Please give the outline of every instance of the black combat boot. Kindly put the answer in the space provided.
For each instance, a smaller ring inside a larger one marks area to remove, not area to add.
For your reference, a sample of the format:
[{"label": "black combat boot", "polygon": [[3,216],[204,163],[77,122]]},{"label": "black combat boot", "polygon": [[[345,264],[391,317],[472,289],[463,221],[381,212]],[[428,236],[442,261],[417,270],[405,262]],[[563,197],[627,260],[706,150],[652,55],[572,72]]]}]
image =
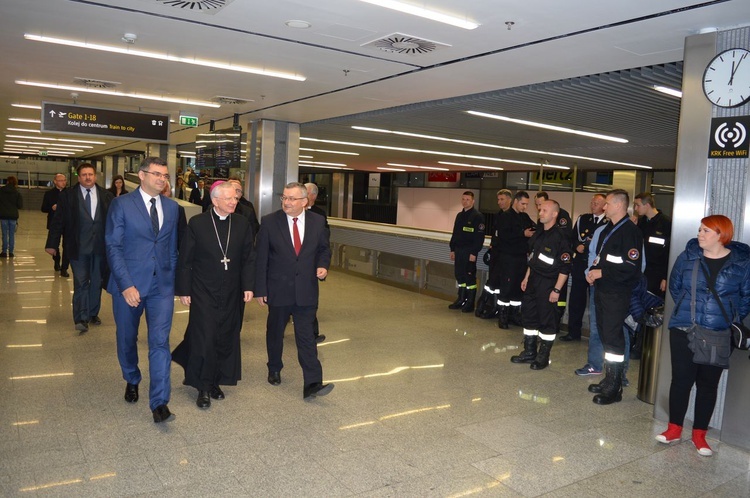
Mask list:
[{"label": "black combat boot", "polygon": [[484,288],[476,304],[475,316],[480,317],[485,313],[485,309],[489,307],[490,301],[494,296]]},{"label": "black combat boot", "polygon": [[499,308],[498,313],[498,327],[501,329],[509,329],[509,306],[502,305],[498,305]]},{"label": "black combat boot", "polygon": [[553,345],[554,341],[542,340],[539,349],[539,350],[534,361],[531,363],[530,368],[534,370],[541,370],[545,368],[549,365],[549,358],[551,349]]},{"label": "black combat boot", "polygon": [[475,301],[477,291],[476,287],[472,289],[467,289],[465,294],[466,299],[461,309],[462,313],[471,313],[474,311]]},{"label": "black combat boot", "polygon": [[511,362],[516,363],[532,363],[536,359],[537,355],[537,336],[524,335],[524,351],[520,355],[512,356],[511,358]]},{"label": "black combat boot", "polygon": [[458,288],[458,295],[456,301],[449,305],[449,309],[461,309],[465,303],[466,297],[466,287],[462,286]]},{"label": "black combat boot", "polygon": [[511,305],[509,312],[509,323],[518,326],[522,326],[522,320],[521,307],[520,305],[516,306]]},{"label": "black combat boot", "polygon": [[498,305],[496,296],[497,295],[493,294],[490,296],[490,300],[485,308],[479,316],[480,318],[487,319],[493,319],[498,317],[499,311],[499,305]]},{"label": "black combat boot", "polygon": [[605,388],[607,384],[612,378],[611,374],[609,371],[611,367],[611,363],[606,361],[605,360],[603,369],[604,377],[599,383],[594,384],[590,384],[588,387],[589,392],[597,394],[601,393],[603,388]]},{"label": "black combat boot", "polygon": [[[611,363],[607,371],[607,378],[601,385],[601,392],[593,397],[593,402],[600,405],[608,405],[622,400],[622,382],[624,363],[622,362],[606,362],[604,364]],[[610,378],[609,382],[605,381]]]}]

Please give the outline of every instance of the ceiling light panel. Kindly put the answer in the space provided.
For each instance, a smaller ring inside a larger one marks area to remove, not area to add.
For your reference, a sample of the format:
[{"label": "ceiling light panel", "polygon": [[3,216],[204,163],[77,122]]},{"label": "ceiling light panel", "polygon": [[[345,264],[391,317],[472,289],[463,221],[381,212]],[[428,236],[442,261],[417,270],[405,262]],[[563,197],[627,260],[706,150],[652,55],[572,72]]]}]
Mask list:
[{"label": "ceiling light panel", "polygon": [[475,29],[480,25],[468,19],[443,13],[435,10],[417,6],[409,3],[392,0],[361,0],[362,2],[367,3],[381,7],[443,23],[469,30]]}]

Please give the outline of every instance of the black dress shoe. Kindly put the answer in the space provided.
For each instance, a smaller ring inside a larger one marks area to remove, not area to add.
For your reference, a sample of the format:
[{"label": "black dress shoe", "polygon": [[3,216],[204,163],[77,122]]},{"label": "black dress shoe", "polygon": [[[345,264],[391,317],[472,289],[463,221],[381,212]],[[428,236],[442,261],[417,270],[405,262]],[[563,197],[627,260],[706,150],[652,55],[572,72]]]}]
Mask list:
[{"label": "black dress shoe", "polygon": [[139,399],[138,384],[133,384],[127,383],[124,398],[126,402],[131,403],[136,403]]},{"label": "black dress shoe", "polygon": [[61,268],[60,267],[59,263],[55,262],[54,267],[54,271],[60,271]]},{"label": "black dress shoe", "polygon": [[67,270],[63,269],[64,270],[60,270],[60,273],[61,277],[68,278],[70,276]]},{"label": "black dress shoe", "polygon": [[322,334],[315,336],[315,339],[316,343],[321,343],[326,340],[326,336]]},{"label": "black dress shoe", "polygon": [[313,397],[324,396],[330,393],[334,387],[334,384],[331,383],[327,384],[318,383],[314,383],[305,387],[303,391],[303,399],[307,399]]},{"label": "black dress shoe", "polygon": [[579,337],[574,337],[569,334],[568,334],[560,337],[559,336],[559,340],[564,342],[579,341],[582,339]]},{"label": "black dress shoe", "polygon": [[80,322],[76,322],[75,327],[75,329],[81,333],[84,333],[88,331],[88,326],[87,322],[81,321]]},{"label": "black dress shoe", "polygon": [[211,400],[208,391],[199,390],[197,399],[195,404],[200,408],[207,408],[211,406]]},{"label": "black dress shoe", "polygon": [[89,323],[95,325],[101,325],[101,319],[97,316],[99,315],[95,315],[91,317],[90,318]]},{"label": "black dress shoe", "polygon": [[280,385],[281,381],[280,374],[280,372],[269,372],[268,377],[268,382],[273,385]]},{"label": "black dress shoe", "polygon": [[225,396],[223,391],[217,386],[212,386],[209,392],[211,398],[212,398],[216,400],[221,400],[225,399]]},{"label": "black dress shoe", "polygon": [[154,422],[157,423],[174,420],[175,415],[171,413],[167,405],[166,404],[160,405],[152,411],[153,415]]}]

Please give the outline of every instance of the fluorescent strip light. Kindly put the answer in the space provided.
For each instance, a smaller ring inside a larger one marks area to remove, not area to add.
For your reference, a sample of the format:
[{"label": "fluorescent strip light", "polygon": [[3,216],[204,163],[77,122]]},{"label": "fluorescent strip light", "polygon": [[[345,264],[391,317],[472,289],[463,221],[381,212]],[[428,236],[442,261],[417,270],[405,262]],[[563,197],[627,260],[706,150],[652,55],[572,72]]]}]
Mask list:
[{"label": "fluorescent strip light", "polygon": [[399,172],[404,172],[407,170],[403,169],[394,168],[382,167],[377,167],[378,170],[392,171]]},{"label": "fluorescent strip light", "polygon": [[80,145],[72,144],[56,144],[43,142],[39,142],[16,140],[5,140],[5,143],[21,144],[25,144],[39,146],[48,146],[66,148],[92,149],[93,149],[93,146]]},{"label": "fluorescent strip light", "polygon": [[682,92],[679,90],[668,87],[657,85],[653,85],[653,89],[659,92],[672,96],[679,98],[682,98]]},{"label": "fluorescent strip light", "polygon": [[193,65],[266,76],[287,79],[297,81],[305,81],[306,77],[295,74],[224,63],[194,58],[180,57],[162,53],[144,51],[133,49],[131,46],[126,48],[58,38],[34,35],[28,34],[24,34],[24,38],[28,40],[87,49],[166,61],[183,63]]},{"label": "fluorescent strip light", "polygon": [[315,157],[311,155],[299,155],[298,158],[301,159],[312,159]]},{"label": "fluorescent strip light", "polygon": [[307,164],[325,165],[330,166],[335,166],[346,167],[347,165],[348,164],[340,163],[323,162],[313,161],[309,161],[305,160],[303,161],[299,161],[300,164],[304,163]]},{"label": "fluorescent strip light", "polygon": [[15,155],[8,155],[2,154],[4,155],[0,155],[0,158],[11,159],[17,159],[21,156]]},{"label": "fluorescent strip light", "polygon": [[387,163],[387,165],[391,166],[400,167],[415,168],[420,169],[440,171],[451,171],[447,168],[444,168],[428,166],[409,165],[396,163]]},{"label": "fluorescent strip light", "polygon": [[361,154],[354,152],[337,151],[333,150],[318,149],[310,148],[299,148],[299,150],[306,151],[321,152],[334,154],[347,155],[359,156]]},{"label": "fluorescent strip light", "polygon": [[493,166],[489,166],[477,165],[462,163],[458,163],[443,161],[439,161],[440,164],[442,164],[458,166],[474,168],[494,170],[502,171],[504,168]]},{"label": "fluorescent strip light", "polygon": [[8,128],[5,130],[9,131],[13,131],[27,133],[40,133],[41,135],[41,130],[34,130],[18,128]]},{"label": "fluorescent strip light", "polygon": [[[176,103],[216,108],[220,108],[220,105],[212,102],[196,100],[174,98],[155,95],[132,92],[132,93],[119,92],[110,90],[97,89],[80,86],[55,84],[22,80],[15,80],[16,84],[29,86],[62,90],[120,97]],[[32,122],[40,123],[41,121],[27,121]]]},{"label": "fluorescent strip light", "polygon": [[9,121],[21,122],[32,123],[41,123],[41,120],[37,119],[19,118],[11,117],[10,116]]},{"label": "fluorescent strip light", "polygon": [[11,104],[12,107],[23,108],[39,110],[43,109],[41,108],[43,107],[35,105],[17,104]]},{"label": "fluorescent strip light", "polygon": [[421,7],[399,1],[391,0],[360,0],[364,2],[408,14],[436,21],[469,30],[477,28],[479,24],[467,20],[441,13]]},{"label": "fluorescent strip light", "polygon": [[[93,141],[82,140],[62,139],[54,138],[50,137],[46,137],[26,136],[22,135],[6,134],[6,137],[13,138],[19,138],[35,140],[55,141],[76,143],[85,144],[90,144],[105,145],[105,142]],[[59,145],[62,146],[70,146],[68,145]],[[80,144],[75,146],[81,146]],[[93,148],[92,146],[87,148]]]},{"label": "fluorescent strip light", "polygon": [[625,139],[608,135],[601,134],[577,130],[571,128],[563,127],[530,121],[512,118],[483,112],[470,110],[466,112],[472,115],[509,122],[555,131],[583,136],[621,143],[628,143],[629,141]]},{"label": "fluorescent strip light", "polygon": [[344,167],[326,166],[310,164],[304,164],[300,163],[299,166],[302,166],[312,168],[324,169],[341,170],[352,170],[352,168]]},{"label": "fluorescent strip light", "polygon": [[[476,142],[456,139],[398,131],[358,126],[352,126],[353,129],[398,135],[459,144],[505,150],[567,158],[584,160],[651,170],[652,167],[645,165],[624,162],[570,154],[550,152],[538,150],[504,146],[480,142]],[[327,141],[329,143],[348,144],[345,142]],[[463,156],[458,154],[444,154],[454,156]],[[413,149],[400,149],[405,150],[413,151]],[[477,157],[467,155],[466,157]]]}]

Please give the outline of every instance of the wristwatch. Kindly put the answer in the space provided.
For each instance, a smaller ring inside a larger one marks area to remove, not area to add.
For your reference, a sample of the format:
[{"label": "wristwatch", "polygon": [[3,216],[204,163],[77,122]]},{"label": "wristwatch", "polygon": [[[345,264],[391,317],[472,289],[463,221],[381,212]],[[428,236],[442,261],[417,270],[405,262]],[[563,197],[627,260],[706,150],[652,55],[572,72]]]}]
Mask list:
[{"label": "wristwatch", "polygon": [[553,292],[558,293],[556,294],[560,294],[561,292],[561,290],[557,288],[553,288]]}]

